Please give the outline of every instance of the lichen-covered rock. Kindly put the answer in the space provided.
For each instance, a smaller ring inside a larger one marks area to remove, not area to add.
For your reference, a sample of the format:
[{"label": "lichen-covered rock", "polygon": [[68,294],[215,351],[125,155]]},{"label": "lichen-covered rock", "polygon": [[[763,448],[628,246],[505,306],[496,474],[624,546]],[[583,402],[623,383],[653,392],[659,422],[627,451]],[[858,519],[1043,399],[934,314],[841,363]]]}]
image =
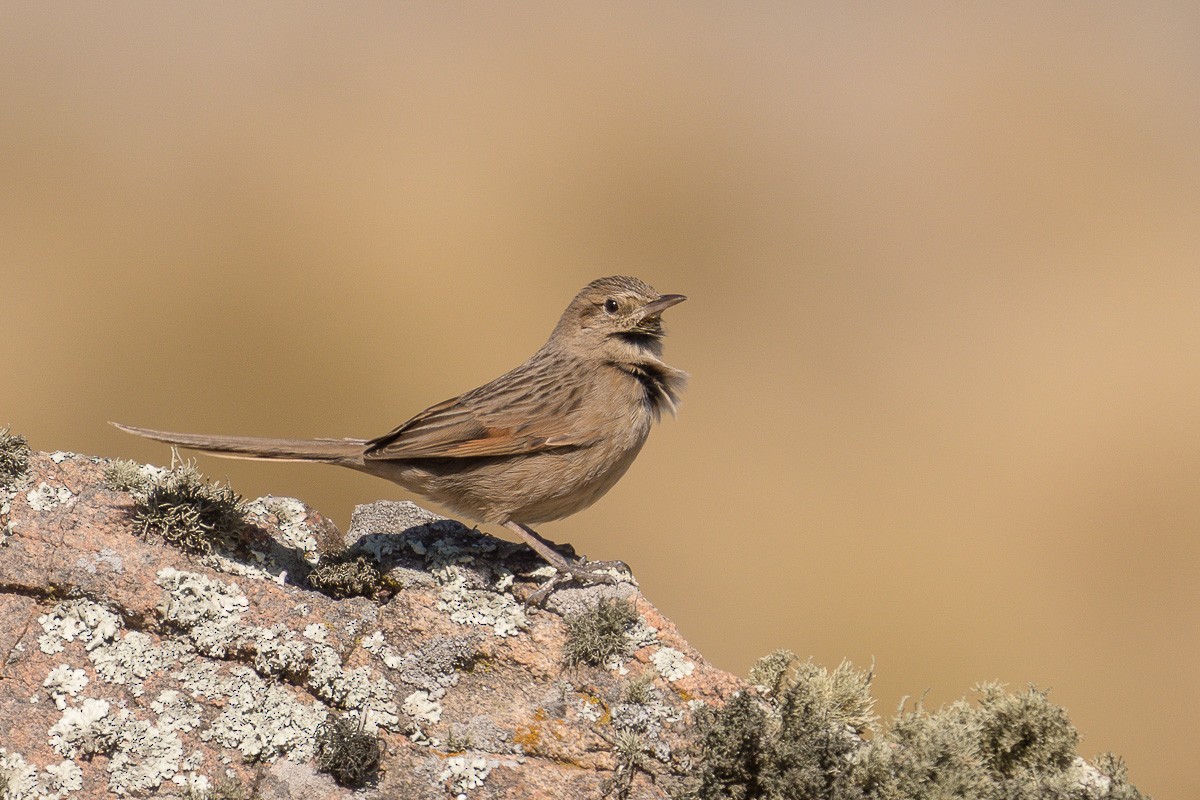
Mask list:
[{"label": "lichen-covered rock", "polygon": [[[608,586],[560,586],[536,609],[524,603],[551,574],[527,548],[485,535],[403,501],[359,506],[346,535],[296,499],[266,497],[245,504],[227,487],[212,487],[189,466],[168,470],[63,453],[31,453],[21,438],[1,433],[0,453],[7,461],[0,488],[0,796],[7,800],[148,796],[211,800],[366,798],[509,800],[667,800],[850,798],[877,800],[966,797],[982,800],[1141,800],[1120,759],[1106,754],[1090,764],[1075,754],[1079,736],[1063,711],[1035,688],[1015,693],[984,683],[974,703],[960,701],[935,711],[904,709],[882,726],[874,712],[869,673],[845,664],[831,671],[781,650],[759,661],[746,683],[709,665],[629,582]],[[169,497],[170,535],[144,521],[156,488],[187,484]],[[219,526],[186,506],[188,494],[222,506]]]},{"label": "lichen-covered rock", "polygon": [[[379,502],[359,508],[344,538],[321,516],[294,499],[264,498],[241,505],[242,530],[186,553],[138,529],[136,499],[169,472],[65,453],[31,453],[0,501],[0,778],[9,798],[189,797],[392,798],[665,798],[683,773],[692,717],[704,705],[719,705],[744,683],[708,664],[632,585],[561,588],[536,610],[522,602],[548,577],[545,565],[524,547],[493,538],[408,503]],[[614,627],[604,663],[593,665],[563,657],[569,630],[562,619],[617,602],[631,610],[627,622]],[[307,579],[323,557],[377,568],[381,580],[346,598],[318,592]]]}]

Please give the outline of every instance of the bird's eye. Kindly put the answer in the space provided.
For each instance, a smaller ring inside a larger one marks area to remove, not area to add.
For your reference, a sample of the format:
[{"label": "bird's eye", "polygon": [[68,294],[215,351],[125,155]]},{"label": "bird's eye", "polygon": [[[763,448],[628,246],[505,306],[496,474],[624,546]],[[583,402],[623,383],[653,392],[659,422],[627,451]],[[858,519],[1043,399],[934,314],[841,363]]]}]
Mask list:
[{"label": "bird's eye", "polygon": [[619,307],[619,306],[616,300],[612,298],[610,298],[605,301],[604,306],[605,311],[610,314],[616,313]]}]

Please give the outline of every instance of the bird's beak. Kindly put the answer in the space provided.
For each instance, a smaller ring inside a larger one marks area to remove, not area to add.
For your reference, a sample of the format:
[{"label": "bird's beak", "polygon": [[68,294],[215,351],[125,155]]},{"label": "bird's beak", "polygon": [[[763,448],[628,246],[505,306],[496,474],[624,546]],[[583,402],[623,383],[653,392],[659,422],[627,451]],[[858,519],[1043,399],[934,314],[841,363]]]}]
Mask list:
[{"label": "bird's beak", "polygon": [[682,302],[688,298],[684,295],[678,294],[666,294],[646,304],[643,308],[643,315],[646,317],[651,317],[659,315],[668,308]]}]

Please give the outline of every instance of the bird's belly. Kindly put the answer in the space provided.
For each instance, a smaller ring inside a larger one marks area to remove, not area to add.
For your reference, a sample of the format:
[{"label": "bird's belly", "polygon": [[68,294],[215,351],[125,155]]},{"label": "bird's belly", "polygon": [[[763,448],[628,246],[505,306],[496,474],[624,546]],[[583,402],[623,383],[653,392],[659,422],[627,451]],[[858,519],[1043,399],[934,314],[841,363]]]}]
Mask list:
[{"label": "bird's belly", "polygon": [[[564,518],[588,507],[610,490],[625,473],[640,451],[643,442],[639,442],[636,447],[618,453],[606,455],[594,452],[597,448],[563,454],[556,463],[549,463],[529,469],[522,465],[514,465],[512,479],[521,488],[517,495],[520,501],[507,512],[508,518],[518,522],[533,524]],[[552,481],[544,479],[548,470],[555,474]],[[534,458],[544,459],[553,458],[552,454],[542,454]]]},{"label": "bird's belly", "polygon": [[625,441],[609,441],[586,447],[561,449],[516,456],[368,461],[358,468],[389,480],[478,522],[501,523],[510,520],[531,524],[560,519],[588,507],[603,495],[624,475],[644,444],[645,435]]}]

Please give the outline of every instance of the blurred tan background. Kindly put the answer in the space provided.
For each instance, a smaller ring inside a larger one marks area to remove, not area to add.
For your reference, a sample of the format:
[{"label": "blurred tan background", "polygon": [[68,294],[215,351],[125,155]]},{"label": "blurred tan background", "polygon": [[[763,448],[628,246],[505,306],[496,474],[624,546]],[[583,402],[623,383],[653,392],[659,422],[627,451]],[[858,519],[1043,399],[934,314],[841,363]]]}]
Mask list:
[{"label": "blurred tan background", "polygon": [[[554,4],[490,5],[104,4],[6,3],[0,10],[0,312],[4,350],[1,419],[41,448],[167,462],[167,449],[117,433],[105,420],[201,432],[371,436],[520,362],[543,342],[569,298],[592,277],[625,272],[692,299],[668,313],[667,360],[694,375],[679,419],[661,425],[627,478],[595,508],[542,530],[594,557],[628,560],[648,594],[715,663],[743,674],[755,658],[783,646],[827,664],[876,661],[881,714],[922,691],[937,706],[987,679],[1049,687],[1085,735],[1081,752],[1119,751],[1142,789],[1166,799],[1190,794],[1200,632],[1200,9],[1195,3],[805,4]],[[249,498],[268,493],[301,497],[346,525],[353,504],[405,493],[379,480],[329,468],[200,460]]]}]

